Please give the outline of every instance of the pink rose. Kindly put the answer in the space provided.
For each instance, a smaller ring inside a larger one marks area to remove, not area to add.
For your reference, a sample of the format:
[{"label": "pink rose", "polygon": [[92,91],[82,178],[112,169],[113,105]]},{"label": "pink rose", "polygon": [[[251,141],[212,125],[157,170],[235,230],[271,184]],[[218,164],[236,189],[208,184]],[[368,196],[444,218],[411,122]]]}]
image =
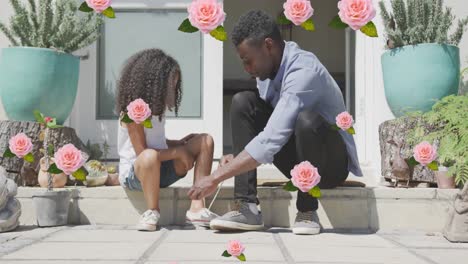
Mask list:
[{"label": "pink rose", "polygon": [[140,124],[151,116],[151,109],[150,109],[148,104],[146,104],[143,100],[139,98],[131,102],[127,107],[128,114],[129,118],[133,120],[135,123]]},{"label": "pink rose", "polygon": [[46,123],[52,122],[53,120],[53,118],[51,117],[45,117],[44,120]]},{"label": "pink rose", "polygon": [[228,242],[228,246],[227,250],[229,254],[235,257],[237,257],[241,255],[244,252],[245,248],[240,241],[236,240],[232,240]]},{"label": "pink rose", "polygon": [[313,9],[309,0],[287,0],[283,5],[284,11],[284,15],[291,21],[296,25],[298,26],[305,22],[307,20],[313,15],[314,9]]},{"label": "pink rose", "polygon": [[294,167],[291,171],[291,176],[292,176],[291,180],[294,186],[298,188],[303,192],[308,192],[320,182],[321,177],[318,172],[318,169],[309,162],[308,161],[304,161]]},{"label": "pink rose", "polygon": [[421,165],[425,166],[429,164],[437,158],[437,152],[435,147],[434,147],[429,143],[425,141],[415,146],[415,147],[413,151],[415,160],[419,162]]},{"label": "pink rose", "polygon": [[31,139],[23,133],[19,133],[13,137],[9,140],[9,148],[11,152],[17,156],[17,157],[22,158],[31,152],[33,148],[33,145]]},{"label": "pink rose", "polygon": [[66,144],[66,145],[58,149],[54,156],[56,166],[61,170],[67,175],[69,175],[81,168],[85,162],[85,160],[80,150],[76,148],[73,144]]},{"label": "pink rose", "polygon": [[352,127],[354,121],[352,116],[347,112],[346,111],[341,113],[336,117],[336,123],[338,127],[345,131]]},{"label": "pink rose", "polygon": [[205,33],[209,33],[223,23],[226,15],[223,9],[223,5],[215,0],[195,0],[188,6],[188,18],[192,25],[198,28],[201,32]]},{"label": "pink rose", "polygon": [[373,5],[372,0],[342,0],[338,2],[339,13],[338,14],[342,21],[347,24],[353,29],[358,30],[365,25],[374,18],[376,14],[376,10],[375,10]]},{"label": "pink rose", "polygon": [[86,0],[88,6],[95,10],[96,12],[100,13],[107,9],[110,5],[111,7],[112,0]]}]

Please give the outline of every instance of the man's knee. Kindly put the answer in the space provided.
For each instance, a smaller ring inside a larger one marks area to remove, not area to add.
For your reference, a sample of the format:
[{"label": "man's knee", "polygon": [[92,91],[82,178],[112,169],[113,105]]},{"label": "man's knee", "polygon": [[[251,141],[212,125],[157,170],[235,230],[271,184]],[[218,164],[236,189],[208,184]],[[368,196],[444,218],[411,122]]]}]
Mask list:
[{"label": "man's knee", "polygon": [[307,110],[303,110],[305,111],[300,112],[297,118],[296,123],[296,135],[297,133],[308,132],[313,132],[317,133],[318,132],[320,127],[321,127],[326,123],[322,116],[319,114],[315,112]]},{"label": "man's knee", "polygon": [[231,115],[241,113],[247,110],[249,106],[257,100],[257,96],[255,92],[251,91],[245,91],[237,93],[233,96],[231,107]]}]

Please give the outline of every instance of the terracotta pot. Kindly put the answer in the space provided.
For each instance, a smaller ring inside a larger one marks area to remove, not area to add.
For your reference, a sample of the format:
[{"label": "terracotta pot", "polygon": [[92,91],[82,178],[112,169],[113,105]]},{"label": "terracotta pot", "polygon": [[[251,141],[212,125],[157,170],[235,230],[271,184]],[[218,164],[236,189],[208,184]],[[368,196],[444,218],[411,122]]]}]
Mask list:
[{"label": "terracotta pot", "polygon": [[[45,158],[41,158],[40,163],[40,170],[38,176],[38,181],[40,186],[44,188],[48,188],[48,179],[47,172],[48,168],[45,163]],[[66,185],[68,177],[68,176],[63,173],[59,174],[51,174],[52,178],[53,188],[62,188]],[[52,157],[49,162],[52,164],[54,163],[54,159]]]},{"label": "terracotta pot", "polygon": [[446,174],[448,174],[448,168],[440,166],[438,171],[435,171],[435,175],[437,182],[438,188],[443,189],[452,189],[456,188],[455,183],[455,179],[454,177],[450,177]]}]

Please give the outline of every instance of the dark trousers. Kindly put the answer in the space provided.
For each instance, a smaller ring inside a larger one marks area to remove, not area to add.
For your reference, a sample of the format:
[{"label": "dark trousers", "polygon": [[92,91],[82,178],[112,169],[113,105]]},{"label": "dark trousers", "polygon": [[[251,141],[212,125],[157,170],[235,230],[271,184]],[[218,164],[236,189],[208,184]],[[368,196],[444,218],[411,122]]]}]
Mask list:
[{"label": "dark trousers", "polygon": [[[329,128],[329,124],[318,114],[304,109],[297,117],[294,132],[287,143],[274,157],[274,164],[287,178],[291,178],[290,171],[296,164],[307,160],[317,168],[321,177],[320,188],[324,189],[336,187],[346,179],[348,174],[348,161],[346,147],[338,132]],[[259,97],[258,92],[247,91],[238,93],[233,98],[230,112],[234,153],[236,155],[243,151],[246,145],[264,129],[274,109]],[[253,170],[235,177],[235,186],[234,191],[235,199],[258,204],[257,193],[257,171]],[[296,206],[301,212],[318,210],[318,200],[308,194],[298,191]]]}]

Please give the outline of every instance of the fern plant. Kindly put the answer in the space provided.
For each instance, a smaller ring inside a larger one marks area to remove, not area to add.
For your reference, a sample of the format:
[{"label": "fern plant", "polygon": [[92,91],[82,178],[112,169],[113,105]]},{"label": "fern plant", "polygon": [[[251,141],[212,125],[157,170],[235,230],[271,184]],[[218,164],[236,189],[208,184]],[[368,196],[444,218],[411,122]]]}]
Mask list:
[{"label": "fern plant", "polygon": [[414,45],[424,43],[434,43],[458,45],[466,29],[468,22],[468,17],[459,20],[457,27],[450,37],[448,32],[455,18],[452,13],[452,9],[448,7],[444,8],[444,4],[443,0],[391,0],[391,6],[393,13],[388,11],[384,2],[380,0],[379,4],[386,34],[388,39],[388,48],[395,48],[407,45]]},{"label": "fern plant", "polygon": [[103,21],[102,15],[94,13],[89,13],[85,15],[78,11],[78,5],[75,0],[27,0],[27,5],[24,1],[18,0],[9,0],[15,13],[10,19],[8,26],[0,21],[0,30],[10,41],[12,46],[21,46],[30,47],[49,48],[69,53],[78,50],[91,44],[99,38],[99,28]]},{"label": "fern plant", "polygon": [[459,95],[461,96],[452,95],[444,98],[439,101],[433,106],[432,110],[423,114],[419,114],[411,113],[410,116],[417,116],[422,117],[417,119],[418,124],[409,132],[407,140],[409,144],[413,146],[424,140],[430,142],[436,142],[438,146],[438,160],[442,165],[449,167],[448,176],[455,176],[455,180],[458,185],[464,185],[468,180],[468,96]]}]

